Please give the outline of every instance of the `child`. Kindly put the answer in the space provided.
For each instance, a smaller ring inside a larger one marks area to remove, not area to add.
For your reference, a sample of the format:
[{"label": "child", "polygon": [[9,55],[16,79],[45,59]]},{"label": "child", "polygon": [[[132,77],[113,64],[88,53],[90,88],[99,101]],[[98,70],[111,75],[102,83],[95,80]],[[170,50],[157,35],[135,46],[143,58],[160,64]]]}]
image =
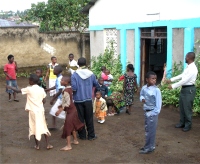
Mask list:
[{"label": "child", "polygon": [[[72,75],[75,71],[75,69],[76,71],[79,67],[77,63],[74,59],[74,55],[73,54],[69,54],[69,70]],[[67,67],[66,66],[66,68],[67,68]]]},{"label": "child", "polygon": [[105,122],[105,118],[107,109],[106,101],[102,98],[102,95],[100,91],[97,91],[96,93],[96,97],[94,101],[93,108],[93,112],[95,112],[95,116],[97,117],[99,123],[103,124]]},{"label": "child", "polygon": [[107,97],[108,93],[108,88],[104,85],[104,81],[103,78],[99,78],[98,80],[98,84],[95,89],[94,93],[96,94],[97,91],[100,91],[102,96],[102,98],[103,98]]},{"label": "child", "polygon": [[131,107],[133,103],[134,98],[134,94],[135,88],[135,86],[137,90],[137,83],[136,79],[137,77],[135,73],[134,75],[134,68],[132,64],[128,64],[127,67],[127,71],[124,75],[124,81],[123,86],[124,96],[126,108],[126,113],[130,115],[131,113]]},{"label": "child", "polygon": [[47,127],[44,112],[44,108],[43,104],[45,101],[46,94],[42,88],[37,85],[38,83],[39,78],[38,77],[36,74],[31,74],[29,78],[29,82],[30,86],[21,89],[21,90],[14,88],[16,87],[7,86],[7,88],[9,88],[13,90],[18,93],[27,94],[27,100],[25,110],[29,112],[29,140],[31,135],[34,135],[36,145],[34,149],[39,150],[39,142],[41,139],[41,135],[44,134],[46,142],[46,146],[47,150],[51,149],[54,147],[53,146],[49,144],[48,136],[50,136],[51,135]]},{"label": "child", "polygon": [[101,68],[101,77],[103,78],[105,75],[106,68],[107,67],[103,66]]},{"label": "child", "polygon": [[140,94],[140,101],[144,103],[143,108],[145,112],[145,136],[146,140],[145,145],[144,147],[140,149],[139,153],[142,154],[147,154],[155,150],[155,141],[156,131],[158,119],[158,114],[160,113],[162,102],[161,92],[159,88],[157,88],[156,84],[155,86],[157,77],[156,74],[153,72],[151,71],[146,74],[146,80],[147,84],[146,85],[142,87]]},{"label": "child", "polygon": [[[55,114],[58,109],[58,106],[60,106],[62,102],[62,94],[61,94],[64,87],[63,85],[62,87],[60,82],[62,78],[61,71],[62,73],[62,67],[59,65],[58,65],[54,67],[54,71],[53,72],[57,77],[55,82],[54,87],[47,89],[44,91],[49,91],[55,89],[56,89],[56,93],[55,96],[53,96],[52,100],[50,102],[51,106],[52,104],[53,106],[50,111],[50,113],[53,117],[53,127],[51,128],[52,130],[56,128],[56,115]],[[63,119],[65,119],[65,113],[63,110],[62,113],[58,116],[57,117]],[[56,102],[54,105],[54,101],[56,100]]]},{"label": "child", "polygon": [[[52,56],[51,59],[51,63],[49,63],[48,67],[47,65],[47,70],[46,75],[44,81],[46,81],[48,76],[49,76],[49,88],[52,88],[54,85],[55,87],[56,75],[54,75],[53,71],[55,66],[57,66],[58,65],[57,60],[58,59],[54,56]],[[54,96],[56,94],[56,90],[55,89],[50,91],[50,96]]]},{"label": "child", "polygon": [[67,139],[67,146],[64,147],[59,150],[64,151],[72,150],[70,138],[71,140],[71,135],[73,135],[73,141],[72,143],[76,145],[80,143],[78,142],[77,138],[76,131],[79,130],[84,127],[84,124],[79,120],[76,108],[73,102],[73,100],[72,96],[73,92],[71,86],[70,87],[71,78],[68,76],[64,76],[66,77],[62,77],[61,81],[61,85],[66,87],[63,89],[62,96],[63,94],[62,101],[62,105],[59,106],[59,110],[56,112],[56,116],[58,116],[64,109],[66,112],[66,117],[63,130],[62,138]]},{"label": "child", "polygon": [[[18,68],[17,66],[17,62],[15,61],[14,60],[14,56],[10,54],[7,58],[8,59],[8,63],[4,66],[4,73],[6,76],[6,84],[10,86],[15,87],[17,89],[16,73]],[[18,98],[17,100],[16,97],[16,92],[14,92],[14,91],[7,88],[6,89],[7,94],[8,92],[9,98],[9,102],[13,101],[11,99],[11,94],[13,94],[14,100],[14,101],[19,102]]]},{"label": "child", "polygon": [[43,78],[42,74],[42,70],[41,69],[37,69],[36,72],[36,74],[39,78],[38,85],[44,89],[46,89],[46,84]]}]

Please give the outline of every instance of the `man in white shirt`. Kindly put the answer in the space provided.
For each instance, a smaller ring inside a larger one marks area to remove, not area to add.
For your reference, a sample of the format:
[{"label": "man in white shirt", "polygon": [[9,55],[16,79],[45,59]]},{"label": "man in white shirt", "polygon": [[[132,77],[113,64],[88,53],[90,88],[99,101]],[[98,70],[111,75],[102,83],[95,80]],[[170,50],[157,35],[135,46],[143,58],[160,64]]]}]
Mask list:
[{"label": "man in white shirt", "polygon": [[191,129],[192,123],[192,113],[193,103],[195,96],[196,92],[195,83],[197,77],[198,71],[198,70],[194,62],[195,58],[195,53],[193,52],[188,52],[186,56],[185,61],[188,65],[187,66],[183,72],[183,73],[175,77],[174,77],[169,80],[167,80],[167,83],[173,82],[179,80],[181,80],[173,84],[169,85],[169,89],[174,89],[179,87],[182,86],[182,88],[180,94],[179,102],[180,110],[180,122],[174,127],[179,128],[183,128],[182,130],[185,132],[189,131]]}]

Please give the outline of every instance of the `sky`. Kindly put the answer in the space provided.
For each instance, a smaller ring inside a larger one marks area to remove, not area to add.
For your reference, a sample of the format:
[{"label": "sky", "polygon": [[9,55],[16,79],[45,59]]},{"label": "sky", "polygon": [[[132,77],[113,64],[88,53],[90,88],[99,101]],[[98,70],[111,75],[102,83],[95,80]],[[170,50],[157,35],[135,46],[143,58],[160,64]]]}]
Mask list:
[{"label": "sky", "polygon": [[31,7],[31,3],[43,2],[47,2],[49,0],[0,0],[0,11],[3,10],[3,11],[7,11],[11,10],[15,12],[18,10],[20,11],[24,11],[26,9],[30,9]]}]

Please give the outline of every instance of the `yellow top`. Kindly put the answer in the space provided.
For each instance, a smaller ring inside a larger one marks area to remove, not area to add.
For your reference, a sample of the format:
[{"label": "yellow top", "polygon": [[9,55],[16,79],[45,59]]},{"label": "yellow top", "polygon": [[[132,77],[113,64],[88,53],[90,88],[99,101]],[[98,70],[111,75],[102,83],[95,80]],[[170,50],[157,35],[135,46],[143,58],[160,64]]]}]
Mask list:
[{"label": "yellow top", "polygon": [[51,62],[49,65],[50,72],[49,77],[49,79],[56,79],[57,78],[56,75],[54,75],[53,71],[55,66],[59,64],[55,63],[55,65],[51,65],[53,64]]}]

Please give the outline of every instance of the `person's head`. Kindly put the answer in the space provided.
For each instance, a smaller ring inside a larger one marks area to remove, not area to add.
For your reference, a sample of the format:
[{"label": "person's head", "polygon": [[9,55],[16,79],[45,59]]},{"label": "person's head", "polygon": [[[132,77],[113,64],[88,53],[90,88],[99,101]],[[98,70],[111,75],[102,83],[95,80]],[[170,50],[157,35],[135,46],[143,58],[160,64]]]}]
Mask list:
[{"label": "person's head", "polygon": [[69,59],[71,62],[74,58],[74,56],[71,52],[69,55]]},{"label": "person's head", "polygon": [[103,77],[102,79],[101,76],[98,80],[98,83],[101,85],[105,84],[104,83]]},{"label": "person's head", "polygon": [[52,55],[51,60],[53,64],[57,63],[57,59],[54,55],[53,57]]},{"label": "person's head", "polygon": [[127,72],[131,71],[134,72],[134,69],[133,64],[128,64],[127,67]]},{"label": "person's head", "polygon": [[79,67],[87,66],[86,65],[86,59],[83,57],[82,57],[78,59],[78,63]]},{"label": "person's head", "polygon": [[11,53],[10,56],[9,54],[7,58],[9,62],[9,63],[13,63],[14,61],[14,57]]},{"label": "person's head", "polygon": [[110,74],[110,71],[109,70],[105,70],[105,74],[108,75]]},{"label": "person's head", "polygon": [[151,71],[149,71],[146,75],[146,81],[148,86],[152,86],[156,84],[157,76],[155,72]]},{"label": "person's head", "polygon": [[104,67],[103,65],[101,68],[101,71],[105,73],[106,69],[105,65]]},{"label": "person's head", "polygon": [[36,74],[31,74],[29,78],[29,84],[31,85],[38,84],[39,78]]},{"label": "person's head", "polygon": [[99,91],[97,91],[95,97],[98,99],[100,99],[102,96],[101,92]]},{"label": "person's head", "polygon": [[68,74],[67,76],[63,76],[61,80],[61,84],[62,86],[66,86],[70,85],[71,81],[71,78]]},{"label": "person's head", "polygon": [[42,77],[42,69],[37,69],[35,73],[36,73],[36,74],[39,78]]},{"label": "person's head", "polygon": [[55,66],[53,71],[54,75],[59,75],[63,70],[61,66],[60,65],[56,65],[58,66]]},{"label": "person's head", "polygon": [[193,52],[188,52],[185,58],[185,62],[188,64],[192,63],[193,61],[194,63],[195,57],[195,53]]}]

